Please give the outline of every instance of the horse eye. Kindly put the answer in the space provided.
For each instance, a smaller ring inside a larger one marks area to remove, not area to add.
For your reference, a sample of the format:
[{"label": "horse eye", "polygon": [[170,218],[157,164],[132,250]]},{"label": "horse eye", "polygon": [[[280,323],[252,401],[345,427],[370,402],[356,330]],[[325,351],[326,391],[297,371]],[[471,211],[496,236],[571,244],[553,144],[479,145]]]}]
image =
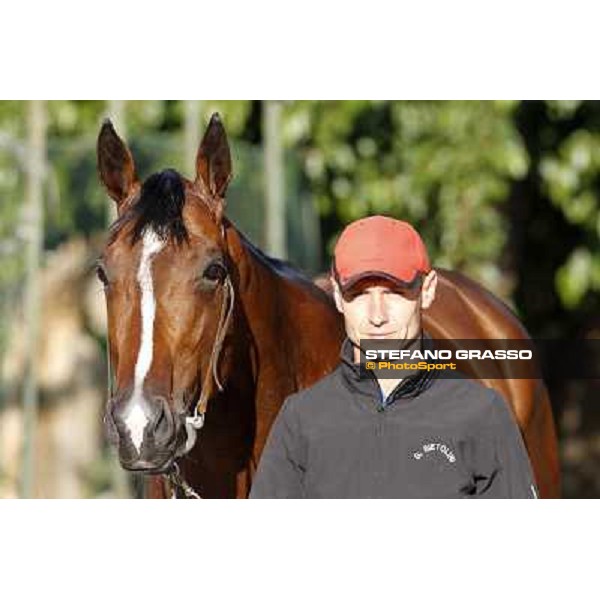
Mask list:
[{"label": "horse eye", "polygon": [[226,279],[227,275],[227,271],[224,265],[220,261],[216,261],[209,264],[206,268],[203,273],[203,278],[216,283],[222,283]]},{"label": "horse eye", "polygon": [[96,269],[96,274],[98,278],[105,287],[109,285],[109,281],[107,275],[105,271],[101,266],[97,266]]}]

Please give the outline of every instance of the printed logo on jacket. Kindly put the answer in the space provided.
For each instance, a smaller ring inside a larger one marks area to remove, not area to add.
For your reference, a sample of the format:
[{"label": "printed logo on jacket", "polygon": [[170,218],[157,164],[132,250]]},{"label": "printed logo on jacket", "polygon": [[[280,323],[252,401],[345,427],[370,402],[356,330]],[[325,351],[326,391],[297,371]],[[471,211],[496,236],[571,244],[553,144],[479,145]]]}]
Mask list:
[{"label": "printed logo on jacket", "polygon": [[411,453],[413,459],[420,460],[429,456],[440,456],[445,458],[448,462],[452,463],[456,462],[456,457],[453,451],[448,444],[441,442],[427,442]]}]

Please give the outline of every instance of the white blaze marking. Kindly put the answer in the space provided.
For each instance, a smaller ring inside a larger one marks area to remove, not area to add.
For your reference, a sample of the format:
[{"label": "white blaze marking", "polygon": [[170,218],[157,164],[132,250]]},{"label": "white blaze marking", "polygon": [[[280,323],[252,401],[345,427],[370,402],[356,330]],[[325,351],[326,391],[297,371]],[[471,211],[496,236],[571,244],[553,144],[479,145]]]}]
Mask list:
[{"label": "white blaze marking", "polygon": [[149,420],[138,401],[143,397],[143,383],[152,363],[153,349],[153,329],[156,306],[154,295],[151,265],[153,257],[163,248],[164,244],[153,230],[147,230],[143,237],[143,247],[137,277],[141,292],[141,338],[139,352],[135,368],[134,387],[131,404],[132,408],[124,421],[129,430],[132,441],[139,453],[143,439],[143,434]]},{"label": "white blaze marking", "polygon": [[136,448],[139,453],[143,438],[143,434],[148,422],[148,420],[143,410],[137,402],[135,402],[132,409],[129,412],[125,420],[125,423],[129,431],[131,439]]}]

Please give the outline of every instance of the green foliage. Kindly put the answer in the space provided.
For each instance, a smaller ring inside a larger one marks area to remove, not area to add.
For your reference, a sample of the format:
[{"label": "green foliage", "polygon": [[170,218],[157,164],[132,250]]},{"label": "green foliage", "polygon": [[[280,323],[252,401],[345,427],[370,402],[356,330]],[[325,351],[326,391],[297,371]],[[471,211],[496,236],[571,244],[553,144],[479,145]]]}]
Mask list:
[{"label": "green foliage", "polygon": [[556,277],[557,289],[564,305],[569,308],[574,308],[581,304],[586,294],[590,291],[600,292],[600,202],[598,196],[598,186],[600,179],[600,133],[582,129],[578,129],[568,136],[556,150],[545,157],[540,166],[540,172],[546,192],[555,206],[561,210],[567,221],[581,229],[583,243],[573,248],[565,263],[558,271]]},{"label": "green foliage", "polygon": [[300,146],[303,154],[305,174],[315,192],[319,208],[324,217],[335,215],[343,224],[371,213],[387,214],[410,221],[422,232],[436,265],[459,268],[493,285],[498,275],[496,260],[506,242],[506,225],[498,208],[507,197],[512,182],[524,176],[529,165],[527,153],[511,121],[515,103],[501,102],[314,102],[296,103],[288,108],[287,143]]},{"label": "green foliage", "polygon": [[587,292],[591,290],[600,290],[600,253],[593,254],[588,248],[577,247],[570,255],[566,263],[557,271],[556,278],[556,284],[562,300],[566,307],[572,309],[577,307],[581,302]]}]

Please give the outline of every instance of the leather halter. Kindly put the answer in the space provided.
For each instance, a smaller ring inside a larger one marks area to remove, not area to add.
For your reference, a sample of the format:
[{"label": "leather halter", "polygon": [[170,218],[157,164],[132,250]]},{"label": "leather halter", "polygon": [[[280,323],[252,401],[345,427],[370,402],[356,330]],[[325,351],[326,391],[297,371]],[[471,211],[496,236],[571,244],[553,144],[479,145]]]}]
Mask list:
[{"label": "leather halter", "polygon": [[[223,344],[231,319],[235,303],[235,292],[229,271],[223,282],[223,300],[221,306],[219,322],[208,365],[202,384],[200,397],[194,408],[193,416],[186,416],[185,425],[188,439],[184,455],[192,448],[196,440],[196,431],[203,427],[209,399],[209,388],[208,383],[211,375],[219,391],[223,392],[223,386],[218,375],[218,363]],[[203,499],[181,475],[178,464],[174,463],[173,468],[163,476],[170,485],[171,489],[171,499],[178,499],[177,491],[180,490],[186,499]],[[226,239],[224,227],[221,223],[221,234],[224,242]]]},{"label": "leather halter", "polygon": [[217,367],[224,340],[233,312],[235,297],[234,288],[228,273],[223,283],[223,301],[221,307],[219,322],[209,362],[201,388],[201,395],[194,409],[193,415],[186,417],[186,428],[189,424],[193,429],[198,430],[202,428],[204,424],[205,415],[209,398],[209,387],[207,384],[212,373],[213,380],[220,392],[224,390],[219,378]]},{"label": "leather halter", "polygon": [[[200,430],[203,426],[209,398],[209,392],[208,381],[211,373],[219,392],[223,392],[223,387],[218,376],[218,362],[223,343],[233,312],[235,300],[235,293],[229,272],[228,270],[223,285],[223,297],[218,326],[210,357],[209,364],[202,383],[200,397],[194,409],[193,415],[185,418],[185,425],[189,440],[192,435],[195,442],[195,436],[192,430]],[[192,193],[191,195],[201,201],[212,215],[217,219],[214,207],[214,200],[224,207],[225,201],[224,197],[214,198],[212,202],[203,195]],[[225,247],[225,252],[228,257],[227,240],[225,227],[221,219],[220,224],[220,234]],[[187,443],[185,453],[189,451],[194,444]],[[225,308],[228,301],[230,306]]]}]

